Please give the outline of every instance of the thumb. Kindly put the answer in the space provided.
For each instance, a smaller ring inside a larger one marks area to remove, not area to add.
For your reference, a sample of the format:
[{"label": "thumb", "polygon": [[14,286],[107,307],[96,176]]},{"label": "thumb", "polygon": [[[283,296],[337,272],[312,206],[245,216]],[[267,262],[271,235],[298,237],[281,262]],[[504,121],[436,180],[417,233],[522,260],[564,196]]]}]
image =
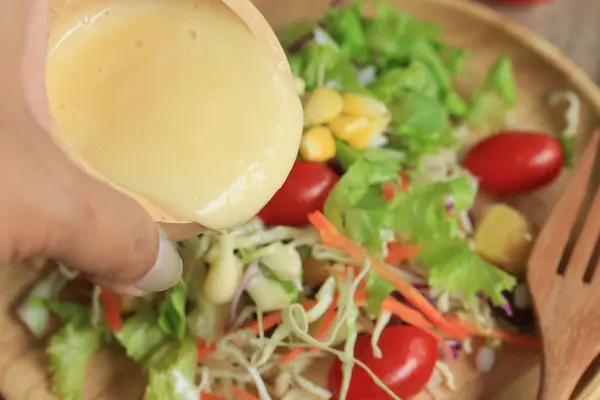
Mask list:
[{"label": "thumb", "polygon": [[[180,279],[182,271],[181,260],[172,244],[158,232],[158,228],[145,211],[133,200],[79,171],[73,172],[74,168],[61,162],[62,156],[49,146],[43,144],[47,139],[39,135],[32,146],[42,154],[50,154],[48,165],[58,166],[53,177],[70,177],[65,191],[71,198],[64,202],[55,185],[47,190],[49,198],[37,200],[49,202],[51,197],[58,202],[57,208],[68,203],[68,213],[56,213],[47,220],[55,222],[38,240],[44,243],[41,247],[47,255],[57,259],[89,276],[95,282],[112,290],[126,294],[136,294],[142,291],[157,291],[167,289]],[[40,126],[48,130],[48,114],[44,80],[45,63],[50,4],[49,0],[38,0],[30,4],[22,68],[25,98],[33,116]],[[35,184],[31,186],[38,188],[43,184],[35,176],[31,178]],[[41,167],[28,165],[19,171]],[[38,209],[49,209],[48,204],[40,204]],[[56,214],[67,214],[67,218],[57,218]],[[39,176],[43,176],[49,172],[44,171]]]},{"label": "thumb", "polygon": [[55,250],[56,258],[88,275],[91,280],[111,290],[125,294],[135,295],[145,291],[159,291],[168,289],[182,277],[182,262],[174,246],[159,231],[157,226],[147,213],[133,200],[96,180],[82,173],[76,179],[77,197],[76,214],[58,235],[61,237]]}]

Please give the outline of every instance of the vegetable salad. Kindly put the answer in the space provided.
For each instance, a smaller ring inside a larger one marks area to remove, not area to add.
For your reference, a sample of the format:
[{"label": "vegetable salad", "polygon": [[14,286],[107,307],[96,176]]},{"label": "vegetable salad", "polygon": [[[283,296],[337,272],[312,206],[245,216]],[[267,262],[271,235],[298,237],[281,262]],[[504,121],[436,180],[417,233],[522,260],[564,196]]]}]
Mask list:
[{"label": "vegetable salad", "polygon": [[[84,366],[102,346],[116,345],[141,367],[148,379],[143,399],[402,399],[428,389],[433,394],[456,387],[450,367],[460,352],[474,355],[479,370],[490,371],[496,349],[504,342],[537,348],[537,339],[527,331],[532,323],[526,288],[521,282],[536,228],[522,214],[493,196],[530,191],[551,182],[570,161],[578,101],[571,93],[557,94],[553,101],[568,101],[568,126],[558,138],[538,132],[516,132],[509,113],[518,100],[511,59],[501,55],[473,93],[461,93],[453,83],[457,75],[467,73],[467,51],[443,41],[440,28],[378,2],[373,18],[364,18],[360,1],[346,8],[330,8],[319,22],[300,22],[280,31],[304,105],[305,129],[296,162],[286,182],[255,219],[229,232],[208,232],[177,244],[184,264],[183,280],[167,292],[136,298],[121,297],[86,281],[61,265],[36,285],[18,313],[34,335],[45,337],[51,313],[61,318],[61,327],[49,337],[48,350],[55,394],[67,400],[83,400]],[[309,371],[329,357],[335,359],[324,381]],[[549,155],[545,166],[526,161],[541,151]],[[490,136],[468,149],[474,135]],[[484,338],[478,350],[471,344],[474,338]],[[75,288],[79,295],[75,300],[67,295]],[[482,194],[480,181],[490,193]]]}]

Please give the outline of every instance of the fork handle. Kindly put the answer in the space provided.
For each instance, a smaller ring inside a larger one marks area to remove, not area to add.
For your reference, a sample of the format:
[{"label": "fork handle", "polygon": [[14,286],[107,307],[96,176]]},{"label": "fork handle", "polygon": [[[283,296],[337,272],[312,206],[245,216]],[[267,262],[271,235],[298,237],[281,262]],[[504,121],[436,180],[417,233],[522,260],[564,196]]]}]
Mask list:
[{"label": "fork handle", "polygon": [[[545,353],[544,361],[542,367],[542,379],[538,396],[538,400],[569,400],[583,374],[588,367],[591,361],[586,357],[576,357],[570,356],[564,357],[552,357]],[[562,349],[568,349],[567,346]]]},{"label": "fork handle", "polygon": [[560,377],[549,375],[542,375],[544,376],[538,396],[538,400],[570,400],[578,380],[577,378],[573,379],[571,378],[567,379],[564,377]]}]

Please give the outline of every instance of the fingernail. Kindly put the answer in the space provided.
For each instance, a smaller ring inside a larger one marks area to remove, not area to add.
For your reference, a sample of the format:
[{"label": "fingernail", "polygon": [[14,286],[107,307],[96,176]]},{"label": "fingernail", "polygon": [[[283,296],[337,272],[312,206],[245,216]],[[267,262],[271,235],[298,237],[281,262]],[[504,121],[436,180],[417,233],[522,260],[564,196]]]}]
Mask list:
[{"label": "fingernail", "polygon": [[152,292],[162,291],[168,289],[177,283],[181,279],[183,266],[182,261],[174,246],[166,237],[159,233],[159,248],[157,258],[155,263],[151,270],[143,277],[136,282],[133,286],[139,290]]},{"label": "fingernail", "polygon": [[131,285],[123,286],[124,285],[107,284],[97,283],[102,287],[114,293],[126,296],[133,297],[140,297],[146,294],[147,292],[138,289]]}]

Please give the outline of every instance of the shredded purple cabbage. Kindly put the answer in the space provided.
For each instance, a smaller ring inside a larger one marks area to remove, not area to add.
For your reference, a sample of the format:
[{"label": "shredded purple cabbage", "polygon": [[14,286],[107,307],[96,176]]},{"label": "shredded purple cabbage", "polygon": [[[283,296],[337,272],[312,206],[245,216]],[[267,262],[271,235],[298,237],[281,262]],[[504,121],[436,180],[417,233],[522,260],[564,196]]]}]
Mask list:
[{"label": "shredded purple cabbage", "polygon": [[504,300],[504,304],[501,306],[504,311],[507,315],[507,316],[512,317],[514,314],[511,304],[507,297],[503,294],[502,295],[502,296]]},{"label": "shredded purple cabbage", "polygon": [[[461,341],[451,340],[447,340],[446,342],[451,351],[453,357],[455,360],[458,356],[463,347],[463,345]],[[443,357],[443,353],[442,351],[442,355]]]},{"label": "shredded purple cabbage", "polygon": [[447,196],[444,200],[444,204],[447,212],[454,214],[456,210],[454,196]]},{"label": "shredded purple cabbage", "polygon": [[228,316],[227,325],[229,328],[234,324],[237,317],[239,305],[243,293],[246,289],[250,282],[259,272],[259,261],[257,260],[250,263],[246,268],[245,272],[232,300]]}]

